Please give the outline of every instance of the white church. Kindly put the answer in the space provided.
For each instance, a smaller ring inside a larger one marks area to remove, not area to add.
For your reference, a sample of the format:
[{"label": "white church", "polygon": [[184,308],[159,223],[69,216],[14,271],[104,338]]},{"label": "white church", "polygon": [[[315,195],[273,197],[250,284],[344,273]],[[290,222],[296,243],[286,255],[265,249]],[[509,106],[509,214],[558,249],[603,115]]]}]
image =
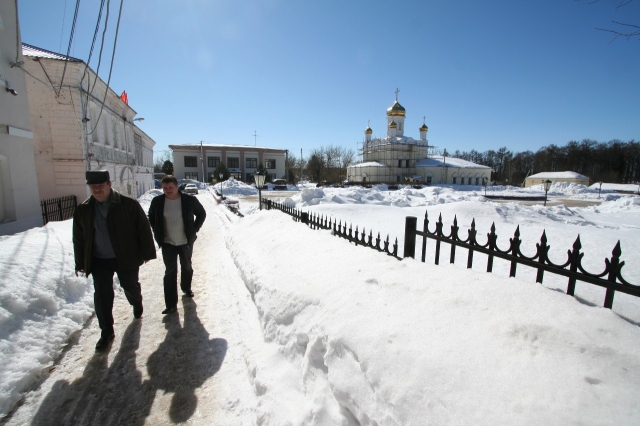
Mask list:
[{"label": "white church", "polygon": [[427,138],[428,128],[425,123],[419,128],[419,140],[404,135],[406,111],[398,102],[396,89],[396,99],[393,105],[387,109],[387,135],[383,138],[372,138],[373,131],[369,125],[365,130],[365,139],[362,145],[362,161],[347,168],[347,181],[353,183],[365,182],[370,183],[400,183],[404,182],[434,184],[470,185],[482,185],[484,180],[491,182],[491,168],[460,159],[440,156],[428,155],[429,146]]}]

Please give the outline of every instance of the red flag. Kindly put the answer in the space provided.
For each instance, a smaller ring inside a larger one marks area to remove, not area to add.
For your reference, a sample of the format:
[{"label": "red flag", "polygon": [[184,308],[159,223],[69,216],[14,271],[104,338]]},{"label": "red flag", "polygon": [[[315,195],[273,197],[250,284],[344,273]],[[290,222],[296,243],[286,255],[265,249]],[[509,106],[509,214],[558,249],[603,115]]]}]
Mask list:
[{"label": "red flag", "polygon": [[128,97],[126,91],[123,91],[120,97],[128,106]]}]

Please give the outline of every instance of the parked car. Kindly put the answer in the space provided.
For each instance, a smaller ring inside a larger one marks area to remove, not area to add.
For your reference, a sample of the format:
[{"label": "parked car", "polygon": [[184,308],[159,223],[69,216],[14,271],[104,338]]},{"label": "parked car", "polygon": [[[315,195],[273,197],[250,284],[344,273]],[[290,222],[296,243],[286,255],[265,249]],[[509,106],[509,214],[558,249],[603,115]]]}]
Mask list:
[{"label": "parked car", "polygon": [[274,189],[282,189],[286,190],[287,188],[286,180],[282,179],[274,179],[272,183],[274,185]]},{"label": "parked car", "polygon": [[178,189],[181,191],[185,191],[184,190],[187,184],[186,183],[182,183],[178,185]]},{"label": "parked car", "polygon": [[186,184],[185,189],[184,187],[184,192],[190,194],[198,194],[198,189],[196,185],[194,184]]}]

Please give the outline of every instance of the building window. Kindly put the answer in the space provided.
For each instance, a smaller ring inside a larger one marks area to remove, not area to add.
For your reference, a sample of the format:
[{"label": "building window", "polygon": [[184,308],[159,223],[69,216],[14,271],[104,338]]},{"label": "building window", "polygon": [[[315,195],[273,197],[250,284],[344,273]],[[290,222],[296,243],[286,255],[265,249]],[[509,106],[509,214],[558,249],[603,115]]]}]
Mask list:
[{"label": "building window", "polygon": [[276,167],[276,160],[274,159],[267,159],[265,163],[266,170],[267,169],[275,169]]},{"label": "building window", "polygon": [[455,175],[452,179],[452,184],[454,184],[454,186],[457,182],[457,178]]},{"label": "building window", "polygon": [[253,168],[253,169],[257,168],[257,158],[247,158],[246,161],[246,168]]},{"label": "building window", "polygon": [[479,177],[476,177],[475,180],[475,185],[479,185]]},{"label": "building window", "polygon": [[215,179],[217,181],[218,178],[214,172],[208,172],[208,182],[212,183]]},{"label": "building window", "polygon": [[231,178],[232,176],[235,180],[242,181],[242,173],[238,172],[231,172],[230,175]]},{"label": "building window", "polygon": [[185,179],[199,180],[198,179],[198,173],[196,172],[185,172]]},{"label": "building window", "polygon": [[398,162],[398,168],[402,168],[402,160],[399,159]]},{"label": "building window", "polygon": [[239,158],[235,157],[230,157],[228,158],[227,159],[227,167],[230,168],[239,168]]},{"label": "building window", "polygon": [[209,168],[216,168],[220,163],[220,157],[207,157],[208,165]]},{"label": "building window", "polygon": [[184,166],[187,167],[197,167],[197,157],[195,156],[185,156],[184,159]]},{"label": "building window", "polygon": [[426,181],[427,185],[430,185],[432,182],[432,178],[431,176],[427,176],[427,183]]},{"label": "building window", "polygon": [[470,176],[468,179],[468,184],[471,185],[472,185],[472,179]]},{"label": "building window", "polygon": [[409,161],[407,158],[406,163],[406,168],[409,168]]}]

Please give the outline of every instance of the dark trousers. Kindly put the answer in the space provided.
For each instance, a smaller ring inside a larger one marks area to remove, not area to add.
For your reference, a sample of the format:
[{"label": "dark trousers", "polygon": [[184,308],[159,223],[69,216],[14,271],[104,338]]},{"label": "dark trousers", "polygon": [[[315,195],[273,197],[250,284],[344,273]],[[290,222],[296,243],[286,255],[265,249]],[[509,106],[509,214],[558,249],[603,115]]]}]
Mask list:
[{"label": "dark trousers", "polygon": [[192,249],[188,244],[176,246],[164,243],[162,249],[163,260],[166,268],[164,278],[164,289],[165,303],[167,308],[176,307],[178,302],[177,279],[177,270],[178,272],[177,260],[179,257],[181,270],[181,280],[180,284],[181,290],[185,293],[191,291],[191,287],[193,272],[191,260],[192,256]]},{"label": "dark trousers", "polygon": [[114,334],[114,323],[112,311],[114,302],[113,275],[116,273],[129,304],[135,307],[142,307],[142,300],[141,287],[138,281],[139,268],[123,270],[117,270],[117,262],[115,258],[109,259],[94,258],[92,260],[93,265],[91,274],[94,282],[94,302],[96,314],[103,336],[108,336]]}]

